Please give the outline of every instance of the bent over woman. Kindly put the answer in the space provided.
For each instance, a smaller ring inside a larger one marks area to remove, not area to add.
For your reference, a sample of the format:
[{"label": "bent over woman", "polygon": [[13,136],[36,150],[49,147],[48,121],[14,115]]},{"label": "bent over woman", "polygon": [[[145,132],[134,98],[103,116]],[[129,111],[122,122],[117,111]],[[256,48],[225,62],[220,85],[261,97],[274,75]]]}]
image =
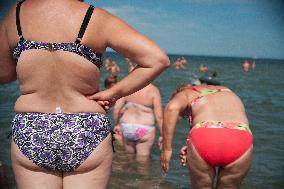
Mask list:
[{"label": "bent over woman", "polygon": [[[12,164],[18,189],[47,188],[99,188],[106,188],[111,171],[112,153],[110,130],[110,123],[105,110],[116,99],[134,92],[148,84],[169,65],[168,58],[160,48],[153,42],[133,29],[123,21],[104,10],[77,0],[30,0],[21,1],[12,7],[0,27],[0,84],[7,83],[19,79],[20,95],[15,104],[14,109],[16,113],[12,125],[12,131],[13,141],[11,147]],[[107,46],[138,63],[138,68],[110,89],[103,91],[98,90],[102,60],[102,56]]]},{"label": "bent over woman", "polygon": [[[249,170],[252,158],[253,138],[243,104],[237,95],[229,89],[223,86],[194,86],[189,85],[179,88],[165,108],[163,127],[163,145],[161,155],[161,166],[165,171],[169,171],[169,164],[172,153],[172,142],[177,120],[179,116],[188,116],[191,129],[187,138],[187,162],[190,172],[192,188],[197,189],[213,188],[213,182],[215,177],[217,177],[217,189],[221,189],[230,188],[235,189],[239,188],[243,179]],[[219,167],[219,173],[215,172],[215,167]]]}]

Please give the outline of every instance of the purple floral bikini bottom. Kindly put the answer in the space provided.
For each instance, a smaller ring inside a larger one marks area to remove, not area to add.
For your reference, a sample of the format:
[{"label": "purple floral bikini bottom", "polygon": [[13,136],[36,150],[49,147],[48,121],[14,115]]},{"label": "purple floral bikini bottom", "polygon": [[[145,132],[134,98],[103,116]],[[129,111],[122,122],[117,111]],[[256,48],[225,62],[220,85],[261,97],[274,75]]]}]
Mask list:
[{"label": "purple floral bikini bottom", "polygon": [[106,115],[98,113],[35,113],[17,113],[14,118],[12,124],[12,135],[15,143],[23,154],[37,165],[48,170],[61,171],[73,171],[83,162],[84,162],[97,146],[107,137],[110,132],[111,126],[108,118]]}]

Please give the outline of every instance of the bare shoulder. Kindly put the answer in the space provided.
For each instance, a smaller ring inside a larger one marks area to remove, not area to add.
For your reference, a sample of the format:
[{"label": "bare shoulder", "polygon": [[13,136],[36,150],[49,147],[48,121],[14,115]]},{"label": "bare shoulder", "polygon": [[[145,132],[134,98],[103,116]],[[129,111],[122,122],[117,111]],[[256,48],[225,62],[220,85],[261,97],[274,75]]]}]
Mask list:
[{"label": "bare shoulder", "polygon": [[158,87],[152,84],[149,84],[148,87],[148,92],[147,90],[148,94],[154,95],[152,96],[156,96],[159,95],[160,97],[160,91]]},{"label": "bare shoulder", "polygon": [[115,27],[117,26],[112,24],[120,24],[118,25],[125,24],[126,26],[126,23],[122,20],[108,11],[102,8],[97,7],[94,12],[94,13],[96,17],[97,22],[99,22],[105,26],[103,27]]},{"label": "bare shoulder", "polygon": [[159,92],[159,88],[153,84],[149,84],[149,86],[148,84],[149,90],[157,92]]},{"label": "bare shoulder", "polygon": [[188,105],[189,100],[188,99],[188,95],[185,91],[181,91],[174,95],[174,96],[169,102],[166,107],[166,109],[172,110],[179,109],[179,110],[181,109],[185,109]]}]

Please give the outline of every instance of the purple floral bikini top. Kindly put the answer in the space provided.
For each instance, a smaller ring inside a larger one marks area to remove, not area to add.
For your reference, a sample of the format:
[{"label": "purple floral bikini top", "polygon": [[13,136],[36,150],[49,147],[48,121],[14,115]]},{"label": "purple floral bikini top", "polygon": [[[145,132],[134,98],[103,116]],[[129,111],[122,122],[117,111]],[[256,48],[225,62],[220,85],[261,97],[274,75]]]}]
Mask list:
[{"label": "purple floral bikini top", "polygon": [[18,62],[18,60],[22,52],[26,50],[35,49],[42,49],[52,51],[60,50],[72,52],[85,58],[94,64],[99,68],[102,66],[102,54],[98,53],[94,51],[90,48],[82,44],[80,44],[84,34],[89,22],[95,7],[91,5],[89,7],[87,11],[82,24],[77,38],[75,42],[69,43],[54,43],[40,42],[28,40],[24,39],[21,28],[20,19],[20,10],[21,6],[24,1],[20,1],[17,5],[16,12],[16,23],[18,34],[20,39],[16,46],[13,50],[13,56],[16,62]]}]

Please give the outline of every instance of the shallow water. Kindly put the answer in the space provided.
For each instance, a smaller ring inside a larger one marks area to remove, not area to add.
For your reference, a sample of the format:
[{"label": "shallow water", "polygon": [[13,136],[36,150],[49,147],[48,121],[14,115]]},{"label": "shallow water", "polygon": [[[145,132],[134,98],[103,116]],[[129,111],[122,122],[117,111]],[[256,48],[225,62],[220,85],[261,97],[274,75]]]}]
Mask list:
[{"label": "shallow water", "polygon": [[[284,121],[284,80],[282,79],[284,75],[284,60],[256,60],[257,64],[256,70],[244,74],[240,68],[244,59],[240,58],[210,57],[185,56],[189,62],[185,70],[177,71],[172,68],[170,68],[154,81],[154,84],[159,87],[162,95],[163,104],[166,104],[175,88],[180,84],[191,82],[192,79],[199,77],[198,68],[200,63],[204,63],[208,66],[209,70],[217,71],[221,82],[229,87],[237,93],[244,102],[250,123],[254,136],[254,155],[252,167],[241,188],[244,189],[268,189],[266,188],[280,189],[284,189],[284,141],[282,136],[284,129],[283,125]],[[180,120],[178,124],[174,140],[174,154],[171,163],[171,168],[168,175],[163,175],[159,166],[159,149],[155,143],[151,160],[142,163],[134,158],[126,155],[121,147],[117,146],[117,151],[114,156],[113,165],[113,173],[110,182],[109,188],[121,189],[124,188],[137,189],[141,188],[146,189],[166,189],[189,188],[190,184],[187,168],[180,166],[178,159],[178,150],[184,144],[188,130],[188,125],[186,120]],[[10,129],[10,123],[13,116],[13,105],[18,95],[17,81],[11,84],[0,86],[0,161],[4,162],[6,166],[10,185],[14,187],[14,180],[11,169],[11,165],[9,153],[10,140],[6,139]],[[121,78],[127,73],[127,69],[123,59],[118,54],[108,53],[112,59],[116,60],[122,70],[118,77]],[[101,79],[101,85],[106,75],[104,69]],[[170,55],[171,62],[179,56]]]}]

